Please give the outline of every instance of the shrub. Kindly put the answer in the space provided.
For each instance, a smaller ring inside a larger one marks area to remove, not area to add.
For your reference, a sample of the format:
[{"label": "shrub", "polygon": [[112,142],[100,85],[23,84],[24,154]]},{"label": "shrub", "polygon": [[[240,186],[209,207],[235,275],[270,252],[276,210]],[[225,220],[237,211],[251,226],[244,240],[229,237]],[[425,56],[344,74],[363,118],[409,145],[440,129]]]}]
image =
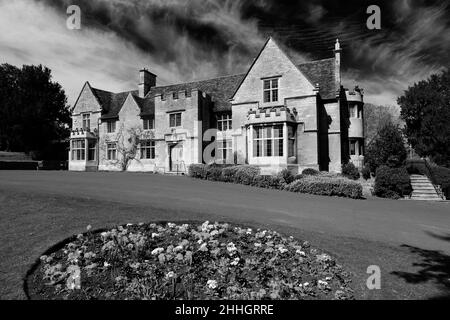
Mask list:
[{"label": "shrub", "polygon": [[189,176],[194,178],[205,179],[206,177],[206,165],[204,164],[190,164],[188,170],[188,174]]},{"label": "shrub", "polygon": [[350,163],[343,164],[342,167],[342,174],[346,177],[353,180],[356,180],[360,178],[360,174],[358,170],[354,165],[353,163],[349,162]]},{"label": "shrub", "polygon": [[312,168],[307,168],[302,171],[302,175],[318,175],[320,172],[319,171]]},{"label": "shrub", "polygon": [[206,173],[206,178],[207,180],[218,181],[222,181],[222,171],[223,171],[222,167],[214,165],[209,165],[205,167]]},{"label": "shrub", "polygon": [[357,182],[344,178],[333,178],[317,176],[307,176],[302,179],[296,180],[290,184],[285,187],[285,190],[295,192],[312,194],[319,195],[335,196],[346,197],[357,199],[362,198],[362,186]]},{"label": "shrub", "polygon": [[284,179],[278,176],[264,175],[258,175],[253,178],[252,185],[258,187],[266,188],[271,189],[281,189],[284,184]]},{"label": "shrub", "polygon": [[306,176],[302,174],[298,174],[294,176],[294,180],[298,180],[303,178]]},{"label": "shrub", "polygon": [[255,166],[245,165],[240,165],[242,166],[238,166],[233,179],[234,182],[246,185],[251,185],[253,181],[254,177],[260,174],[260,168]]},{"label": "shrub", "polygon": [[387,166],[380,166],[376,172],[376,176],[374,190],[374,194],[379,197],[397,199],[411,194],[412,190],[409,175],[405,167],[397,168],[391,168]]},{"label": "shrub", "polygon": [[366,180],[370,179],[371,178],[371,174],[370,169],[368,166],[364,166],[361,173],[362,173],[362,177]]},{"label": "shrub", "polygon": [[235,182],[235,180],[236,174],[239,168],[239,166],[230,166],[222,169],[222,175],[223,181],[228,182]]},{"label": "shrub", "polygon": [[284,183],[288,184],[294,181],[294,176],[289,169],[286,168],[281,171],[278,176],[280,178],[284,181]]}]

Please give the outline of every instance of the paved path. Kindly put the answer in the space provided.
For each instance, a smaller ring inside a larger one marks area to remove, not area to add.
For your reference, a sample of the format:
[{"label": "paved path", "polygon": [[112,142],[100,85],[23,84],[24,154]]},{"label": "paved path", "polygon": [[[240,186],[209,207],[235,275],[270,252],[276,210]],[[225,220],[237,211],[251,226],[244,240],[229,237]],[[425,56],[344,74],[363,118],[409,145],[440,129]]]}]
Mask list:
[{"label": "paved path", "polygon": [[395,246],[404,244],[424,249],[439,250],[449,254],[450,250],[449,238],[450,234],[450,204],[409,201],[400,201],[371,198],[366,200],[359,200],[298,194],[217,182],[201,181],[183,177],[133,173],[92,173],[37,171],[0,171],[0,189],[23,191],[37,191],[44,194],[63,195],[154,207],[180,211],[194,211],[245,220],[260,221],[261,223],[283,225],[333,236],[353,237],[372,241],[376,241]]}]

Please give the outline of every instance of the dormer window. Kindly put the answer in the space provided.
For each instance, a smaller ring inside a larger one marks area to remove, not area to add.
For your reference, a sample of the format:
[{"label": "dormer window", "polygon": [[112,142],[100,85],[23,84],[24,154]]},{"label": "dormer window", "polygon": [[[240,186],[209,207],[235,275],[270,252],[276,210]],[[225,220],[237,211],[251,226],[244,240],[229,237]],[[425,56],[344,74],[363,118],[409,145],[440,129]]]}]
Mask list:
[{"label": "dormer window", "polygon": [[265,103],[278,101],[278,78],[271,78],[269,79],[264,79],[263,82],[263,100]]},{"label": "dormer window", "polygon": [[217,127],[218,131],[224,131],[231,130],[232,128],[232,119],[231,114],[227,113],[225,113],[217,116]]},{"label": "dormer window", "polygon": [[112,121],[107,121],[107,133],[114,133],[116,130],[116,121],[114,120],[110,120]]},{"label": "dormer window", "polygon": [[173,92],[173,98],[174,100],[178,99],[178,92]]},{"label": "dormer window", "polygon": [[143,119],[143,126],[144,130],[150,130],[154,129],[154,119],[152,118],[145,118],[147,119]]}]

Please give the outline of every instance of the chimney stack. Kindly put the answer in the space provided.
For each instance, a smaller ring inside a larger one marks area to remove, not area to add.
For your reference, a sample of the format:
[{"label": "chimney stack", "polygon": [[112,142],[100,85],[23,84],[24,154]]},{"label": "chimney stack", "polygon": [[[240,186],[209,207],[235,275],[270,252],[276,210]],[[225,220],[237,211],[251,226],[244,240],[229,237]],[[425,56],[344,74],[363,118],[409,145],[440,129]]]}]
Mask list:
[{"label": "chimney stack", "polygon": [[141,69],[139,74],[140,78],[138,88],[139,86],[139,97],[144,98],[150,90],[150,88],[155,86],[156,84],[156,75],[150,72],[145,68],[144,68],[142,69]]},{"label": "chimney stack", "polygon": [[336,39],[335,47],[334,51],[335,55],[335,85],[337,93],[340,89],[341,85],[340,62],[341,64],[341,53],[342,49],[340,48],[340,44],[338,39]]}]

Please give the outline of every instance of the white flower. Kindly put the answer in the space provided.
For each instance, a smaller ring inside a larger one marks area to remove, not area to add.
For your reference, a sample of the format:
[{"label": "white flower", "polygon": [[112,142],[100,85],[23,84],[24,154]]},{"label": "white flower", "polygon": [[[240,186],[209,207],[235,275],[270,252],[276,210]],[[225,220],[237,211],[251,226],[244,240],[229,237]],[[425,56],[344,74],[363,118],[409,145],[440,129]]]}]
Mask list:
[{"label": "white flower", "polygon": [[152,233],[151,237],[153,238],[158,237],[161,235],[158,233]]},{"label": "white flower", "polygon": [[248,228],[246,232],[246,234],[250,235],[252,233],[252,229],[250,228]]},{"label": "white flower", "polygon": [[232,242],[231,242],[227,244],[227,250],[231,253],[237,250],[237,249],[234,243]]},{"label": "white flower", "polygon": [[218,285],[216,280],[208,280],[207,283],[208,288],[213,289],[217,288],[217,284]]},{"label": "white flower", "polygon": [[153,255],[158,255],[163,252],[164,252],[164,248],[158,248],[154,249],[151,253]]},{"label": "white flower", "polygon": [[89,231],[93,228],[91,227],[93,226],[89,225],[86,227],[87,231]]},{"label": "white flower", "polygon": [[177,275],[172,271],[171,271],[166,274],[166,278],[170,278],[168,279],[173,278]]},{"label": "white flower", "polygon": [[296,253],[300,255],[301,256],[306,256],[305,252],[300,250],[296,250]]},{"label": "white flower", "polygon": [[322,280],[318,280],[318,286],[320,289],[324,289],[328,286],[328,282]]},{"label": "white flower", "polygon": [[288,251],[288,249],[281,247],[279,247],[279,249],[280,253],[284,253]]},{"label": "white flower", "polygon": [[125,225],[128,227],[134,225],[131,223],[129,223]]},{"label": "white flower", "polygon": [[240,259],[241,258],[236,257],[230,264],[235,266],[239,263]]},{"label": "white flower", "polygon": [[109,263],[105,261],[104,263],[104,267],[106,267],[106,268],[112,265],[110,264]]},{"label": "white flower", "polygon": [[263,245],[260,243],[254,243],[254,246],[256,247],[260,247]]},{"label": "white flower", "polygon": [[219,232],[216,230],[214,230],[210,232],[210,235],[213,236],[217,235]]},{"label": "white flower", "polygon": [[173,250],[173,252],[183,251],[181,250],[183,250],[183,246],[181,245],[176,246]]},{"label": "white flower", "polygon": [[173,228],[177,225],[174,223],[168,223],[168,227],[171,228]]},{"label": "white flower", "polygon": [[306,282],[302,285],[305,287],[309,285],[309,282]]},{"label": "white flower", "polygon": [[201,251],[208,251],[207,244],[205,243],[203,243],[198,250]]},{"label": "white flower", "polygon": [[203,242],[202,238],[201,240],[200,238],[197,242],[198,244],[202,244]]},{"label": "white flower", "polygon": [[329,276],[324,279],[327,281],[331,281],[332,279],[333,278]]}]

